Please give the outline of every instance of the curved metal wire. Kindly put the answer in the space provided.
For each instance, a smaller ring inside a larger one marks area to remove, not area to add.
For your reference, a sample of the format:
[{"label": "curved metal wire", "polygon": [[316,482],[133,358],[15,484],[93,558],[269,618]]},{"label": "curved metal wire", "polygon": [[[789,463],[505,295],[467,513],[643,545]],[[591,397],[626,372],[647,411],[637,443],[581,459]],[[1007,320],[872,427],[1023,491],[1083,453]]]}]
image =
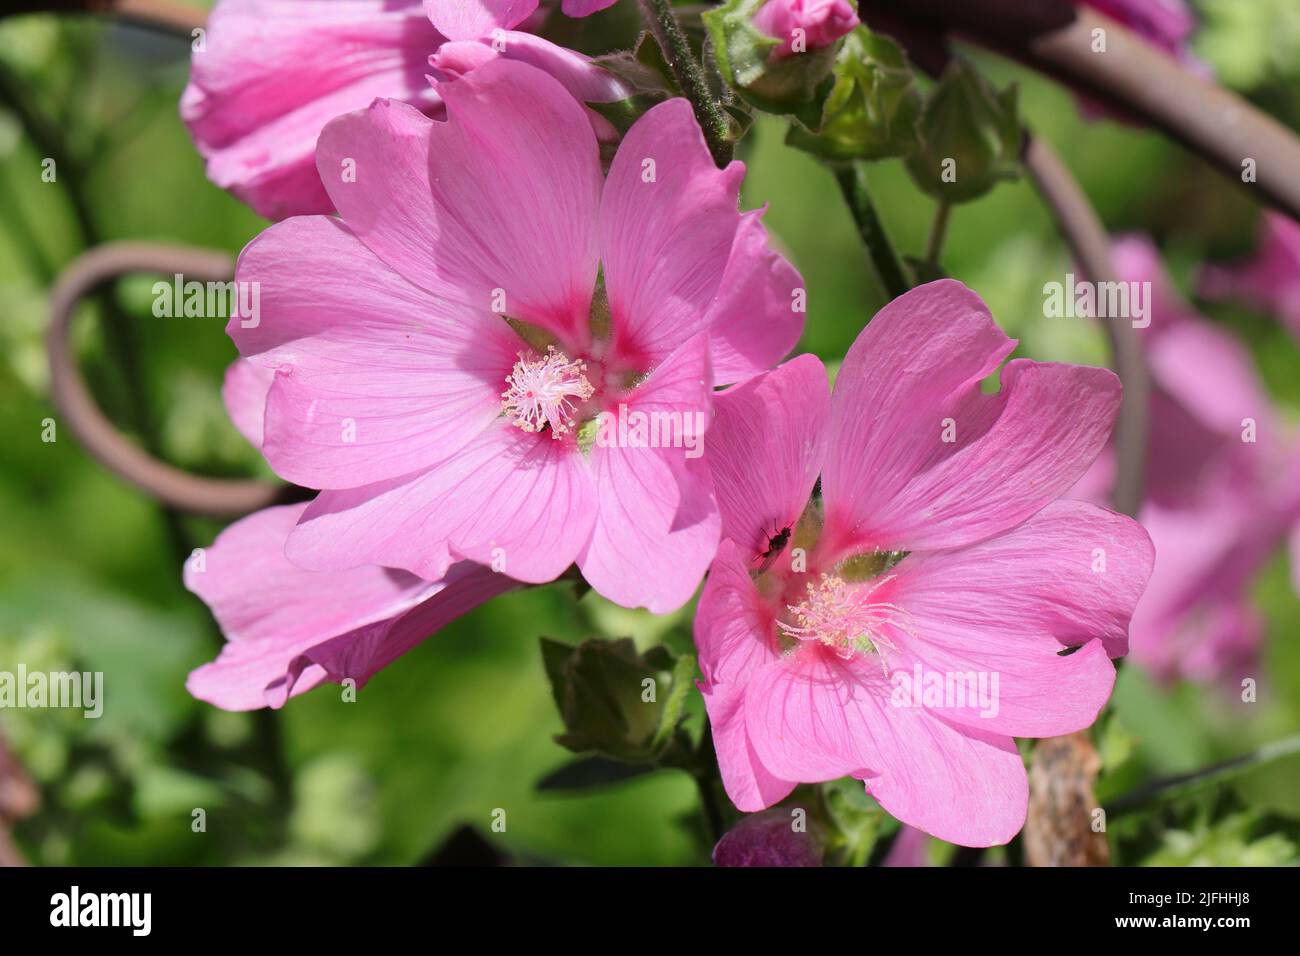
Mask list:
[{"label": "curved metal wire", "polygon": [[256,480],[227,480],[199,477],[156,459],[124,436],[100,410],[84,381],[70,345],[70,329],[77,304],[96,288],[118,277],[134,273],[182,274],[200,280],[228,280],[234,271],[231,257],[221,252],[148,243],[120,242],[98,246],[79,257],[61,274],[51,293],[51,320],[47,335],[52,397],[59,412],[93,458],[131,484],[168,506],[189,513],[226,517],[241,515],[297,496],[297,488]]}]

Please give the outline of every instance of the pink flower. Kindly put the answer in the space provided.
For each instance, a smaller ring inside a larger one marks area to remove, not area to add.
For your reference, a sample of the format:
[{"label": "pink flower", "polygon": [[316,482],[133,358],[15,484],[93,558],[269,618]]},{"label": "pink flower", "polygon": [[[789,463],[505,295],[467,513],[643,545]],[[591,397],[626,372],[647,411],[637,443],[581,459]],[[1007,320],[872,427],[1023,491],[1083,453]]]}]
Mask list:
[{"label": "pink flower", "polygon": [[[432,27],[418,0],[218,0],[201,43],[194,48],[190,80],[181,98],[181,115],[207,165],[207,176],[269,219],[334,210],[313,164],[320,129],[332,118],[367,106],[376,96],[401,100],[436,118],[443,116],[442,101],[428,80],[430,56],[444,44],[444,36]],[[468,45],[478,49],[477,63],[499,55],[522,60],[554,74],[582,102],[610,102],[628,95],[620,83],[585,57],[526,33],[500,32],[494,37],[474,37],[447,58],[465,64]]]},{"label": "pink flower", "polygon": [[[323,489],[288,538],[287,557],[301,567],[328,571],[375,563],[437,581],[457,559],[476,561],[528,582],[550,581],[575,562],[596,590],[618,603],[664,611],[681,606],[693,593],[716,548],[720,526],[707,465],[698,443],[708,423],[713,383],[737,381],[772,365],[795,343],[802,327],[799,274],[770,247],[758,213],[736,211],[743,164],[716,169],[686,101],[660,103],[631,127],[604,178],[595,135],[582,109],[554,78],[523,63],[499,58],[438,89],[448,108],[446,122],[433,122],[409,105],[385,100],[331,122],[321,135],[317,160],[323,181],[342,218],[300,217],[272,226],[243,250],[236,278],[260,287],[260,318],[234,317],[227,328],[243,356],[275,374],[265,408],[263,453],[279,475],[303,486]],[[665,423],[658,443],[634,430],[637,417]]]},{"label": "pink flower", "polygon": [[1261,220],[1258,247],[1253,257],[1233,264],[1205,266],[1200,277],[1198,292],[1207,298],[1215,300],[1236,299],[1258,309],[1276,314],[1296,337],[1300,339],[1300,223],[1278,213],[1266,212]]},{"label": "pink flower", "polygon": [[1013,737],[1061,735],[1092,724],[1115,680],[1110,658],[1126,652],[1128,620],[1150,572],[1153,552],[1144,530],[1132,520],[1086,503],[1055,500],[1077,480],[1105,444],[1120,400],[1119,382],[1105,369],[1016,360],[1001,370],[1001,391],[987,395],[980,386],[1016,346],[996,327],[983,302],[959,282],[944,280],[919,287],[887,305],[861,333],[842,365],[832,397],[821,362],[807,355],[718,395],[710,443],[724,537],[701,599],[695,625],[706,702],[726,791],[740,810],[755,811],[783,799],[796,784],[853,776],[897,819],[953,843],[980,846],[1005,842],[1019,830],[1026,814],[1027,780]]},{"label": "pink flower", "polygon": [[893,842],[886,857],[880,865],[887,867],[903,867],[912,868],[929,866],[928,849],[929,838],[924,832],[910,826],[904,825],[900,829]]},{"label": "pink flower", "polygon": [[[538,9],[538,0],[423,0],[425,10],[431,22],[447,37],[453,39],[473,39],[488,36],[496,29],[510,29],[528,20]],[[616,0],[562,0],[562,12],[571,17],[584,17],[612,6]]]},{"label": "pink flower", "polygon": [[222,392],[223,401],[235,427],[256,449],[261,450],[263,443],[263,426],[267,396],[274,379],[274,370],[262,367],[242,358],[238,358],[228,367],[224,377]]},{"label": "pink flower", "polygon": [[302,504],[269,508],[244,518],[223,531],[212,546],[186,563],[185,585],[209,605],[228,641],[217,659],[192,671],[186,686],[195,697],[230,711],[282,706],[288,698],[305,692],[325,681],[354,680],[359,688],[375,673],[449,622],[518,584],[505,576],[466,562],[453,566],[442,581],[428,582],[403,572],[371,566],[342,572],[305,572],[284,558],[284,542],[306,506]]},{"label": "pink flower", "polygon": [[[1138,517],[1153,539],[1157,556],[1151,580],[1132,618],[1131,658],[1164,682],[1184,678],[1199,682],[1235,681],[1254,666],[1264,636],[1262,619],[1251,601],[1250,585],[1300,515],[1300,460],[1258,377],[1248,352],[1232,335],[1200,316],[1178,293],[1166,273],[1155,245],[1146,237],[1126,237],[1113,244],[1113,259],[1119,281],[1151,283],[1151,327],[1139,333],[1152,380],[1143,504]],[[1114,451],[1108,447],[1071,495],[1098,501],[1107,500],[1114,477]]]},{"label": "pink flower", "polygon": [[1191,54],[1188,41],[1196,26],[1195,16],[1183,0],[1076,0],[1083,5],[1091,7],[1126,26],[1139,36],[1185,63],[1197,63]]},{"label": "pink flower", "polygon": [[[1195,16],[1184,0],[1075,0],[1076,4],[1091,7],[1122,24],[1153,46],[1165,52],[1194,74],[1208,78],[1213,74],[1209,66],[1192,54],[1189,40],[1197,25]],[[1081,112],[1085,118],[1091,120],[1107,117],[1135,124],[1127,115],[1108,108],[1082,95],[1079,99]]]},{"label": "pink flower", "polygon": [[853,30],[860,22],[853,5],[845,0],[768,0],[753,16],[753,25],[767,36],[783,41],[772,55],[779,57],[824,49]]}]

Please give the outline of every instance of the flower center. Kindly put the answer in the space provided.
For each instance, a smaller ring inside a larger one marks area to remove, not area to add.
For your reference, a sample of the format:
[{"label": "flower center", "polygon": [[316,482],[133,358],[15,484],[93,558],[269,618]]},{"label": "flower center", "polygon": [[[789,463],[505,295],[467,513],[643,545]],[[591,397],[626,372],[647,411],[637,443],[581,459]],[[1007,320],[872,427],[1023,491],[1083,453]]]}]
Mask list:
[{"label": "flower center", "polygon": [[517,427],[529,432],[538,432],[549,426],[553,438],[558,438],[572,429],[580,404],[593,397],[594,389],[585,376],[586,362],[572,360],[549,345],[545,356],[530,360],[523,351],[506,380],[507,388],[502,394],[502,410]]},{"label": "flower center", "polygon": [[881,655],[882,667],[886,664],[882,650],[898,650],[886,631],[889,626],[910,632],[906,611],[894,604],[873,599],[876,590],[894,576],[878,578],[867,584],[850,584],[839,576],[823,573],[817,583],[806,584],[806,598],[799,603],[786,606],[794,622],[778,621],[778,626],[784,634],[801,641],[817,641],[831,648],[841,657],[847,659],[858,653],[875,653]]}]

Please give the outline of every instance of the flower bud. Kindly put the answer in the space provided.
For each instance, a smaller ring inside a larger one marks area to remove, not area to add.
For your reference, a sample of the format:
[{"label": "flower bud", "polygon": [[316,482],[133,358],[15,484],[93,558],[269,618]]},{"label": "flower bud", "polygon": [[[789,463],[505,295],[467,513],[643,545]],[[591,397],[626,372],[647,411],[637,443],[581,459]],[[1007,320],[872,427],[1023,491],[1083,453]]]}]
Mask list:
[{"label": "flower bud", "polygon": [[794,117],[813,130],[821,123],[823,104],[834,82],[832,74],[840,39],[858,27],[858,18],[849,0],[732,0],[703,14],[723,76],[747,102],[760,110]]},{"label": "flower bud", "polygon": [[753,16],[752,23],[760,32],[782,42],[771,54],[779,58],[823,50],[853,30],[859,22],[855,9],[847,0],[768,0]]},{"label": "flower bud", "polygon": [[1021,130],[1017,112],[1017,91],[1014,85],[1001,92],[995,91],[969,62],[958,59],[953,61],[926,100],[918,127],[919,147],[907,160],[907,167],[917,185],[925,192],[943,202],[956,203],[970,201],[988,192],[999,180],[1016,178],[1020,171]]}]

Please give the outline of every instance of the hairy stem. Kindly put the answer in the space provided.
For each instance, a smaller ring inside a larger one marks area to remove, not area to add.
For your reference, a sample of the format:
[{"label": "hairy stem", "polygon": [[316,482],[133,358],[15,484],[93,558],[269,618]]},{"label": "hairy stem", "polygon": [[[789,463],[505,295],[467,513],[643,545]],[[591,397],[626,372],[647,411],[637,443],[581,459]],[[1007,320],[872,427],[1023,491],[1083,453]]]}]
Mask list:
[{"label": "hairy stem", "polygon": [[731,161],[733,148],[730,138],[730,123],[726,112],[710,91],[703,68],[696,60],[685,35],[673,12],[671,0],[640,0],[642,12],[648,27],[660,44],[676,83],[691,103],[711,154],[718,168],[724,167]]}]

